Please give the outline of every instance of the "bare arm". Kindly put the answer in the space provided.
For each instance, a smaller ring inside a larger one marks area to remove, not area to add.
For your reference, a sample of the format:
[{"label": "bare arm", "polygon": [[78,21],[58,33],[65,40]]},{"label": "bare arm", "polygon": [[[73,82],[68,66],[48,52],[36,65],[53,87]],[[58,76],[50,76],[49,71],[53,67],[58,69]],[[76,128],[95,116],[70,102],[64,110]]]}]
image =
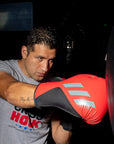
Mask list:
[{"label": "bare arm", "polygon": [[10,103],[17,106],[21,107],[26,108],[34,107],[34,92],[36,88],[36,86],[34,85],[29,84],[21,82],[18,81],[8,74],[4,72],[0,72],[0,97],[1,97],[6,100]]},{"label": "bare arm", "polygon": [[60,119],[58,115],[60,115],[56,113],[56,117],[53,118],[51,123],[52,131],[52,136],[56,144],[69,144],[70,143],[71,135],[72,137],[72,132],[64,130],[62,126],[60,124]]}]

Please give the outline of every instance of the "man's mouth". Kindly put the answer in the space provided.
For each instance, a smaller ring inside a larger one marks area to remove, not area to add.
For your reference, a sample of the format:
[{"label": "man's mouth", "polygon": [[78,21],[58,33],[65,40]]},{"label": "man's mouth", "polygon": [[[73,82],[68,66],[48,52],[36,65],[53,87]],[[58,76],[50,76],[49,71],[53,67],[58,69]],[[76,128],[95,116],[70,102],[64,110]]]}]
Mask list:
[{"label": "man's mouth", "polygon": [[45,75],[45,73],[42,73],[38,72],[38,74],[40,77],[44,77]]}]

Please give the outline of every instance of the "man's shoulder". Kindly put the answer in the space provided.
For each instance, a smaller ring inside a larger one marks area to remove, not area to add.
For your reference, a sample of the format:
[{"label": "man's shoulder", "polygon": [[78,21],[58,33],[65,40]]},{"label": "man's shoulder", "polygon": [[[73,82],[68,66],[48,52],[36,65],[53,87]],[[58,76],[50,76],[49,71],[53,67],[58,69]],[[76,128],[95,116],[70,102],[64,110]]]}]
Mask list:
[{"label": "man's shoulder", "polygon": [[0,60],[0,64],[7,65],[12,65],[18,62],[17,61],[17,60],[12,59],[10,60]]},{"label": "man's shoulder", "polygon": [[14,70],[12,69],[15,69],[16,64],[17,60],[0,60],[0,71],[3,71],[9,73],[12,71]]}]

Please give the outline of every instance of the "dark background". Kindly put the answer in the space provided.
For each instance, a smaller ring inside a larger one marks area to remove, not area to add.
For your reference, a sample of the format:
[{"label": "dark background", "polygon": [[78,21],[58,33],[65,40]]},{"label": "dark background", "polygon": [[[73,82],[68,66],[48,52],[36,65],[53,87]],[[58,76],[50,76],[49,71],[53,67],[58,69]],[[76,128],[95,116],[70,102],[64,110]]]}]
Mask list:
[{"label": "dark background", "polygon": [[[61,1],[57,0],[28,0],[28,2],[32,2],[33,10],[33,27],[46,26],[51,26],[56,29],[57,33],[59,49],[57,57],[56,65],[54,66],[52,70],[54,74],[63,77],[67,78],[77,74],[86,73],[90,74],[94,74],[98,76],[105,77],[105,57],[107,50],[109,37],[113,24],[102,24],[97,22],[88,23],[94,18],[94,13],[101,8],[94,0],[90,3],[86,1],[78,0],[69,0],[65,1],[65,0]],[[105,142],[105,140],[109,140],[109,144],[114,142],[113,140],[113,136],[110,124],[108,111],[102,122],[96,126],[92,126],[85,124],[82,122],[76,122],[74,127],[76,127],[71,140],[73,144],[80,141],[84,141],[89,142],[89,137],[93,138],[93,142],[97,141],[101,141]],[[21,46],[23,45],[23,41],[29,31],[23,31],[19,30],[15,31],[8,31],[0,31],[0,49],[1,53],[0,55],[0,59],[4,60],[7,59],[17,59],[21,58]],[[17,2],[26,2],[23,0],[0,0],[0,4],[10,3]],[[80,22],[79,19],[86,24],[77,24]],[[89,21],[87,18],[89,11]],[[105,9],[103,6],[101,12]],[[52,140],[48,141],[51,144]],[[69,45],[71,48],[67,49]]]}]

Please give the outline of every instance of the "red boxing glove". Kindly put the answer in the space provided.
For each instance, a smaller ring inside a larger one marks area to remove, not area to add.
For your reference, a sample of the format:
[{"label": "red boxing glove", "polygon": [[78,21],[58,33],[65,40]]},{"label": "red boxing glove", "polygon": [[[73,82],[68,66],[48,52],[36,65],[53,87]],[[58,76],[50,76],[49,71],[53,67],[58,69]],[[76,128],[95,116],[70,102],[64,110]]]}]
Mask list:
[{"label": "red boxing glove", "polygon": [[107,99],[106,86],[106,82],[104,78],[101,78],[94,75],[84,74],[80,74],[67,79],[63,81],[56,82],[52,82],[42,83],[36,88],[35,95],[35,104],[37,108],[44,107],[56,107],[76,117],[81,118],[86,122],[89,124],[96,124],[100,122],[105,114],[107,110]]}]

